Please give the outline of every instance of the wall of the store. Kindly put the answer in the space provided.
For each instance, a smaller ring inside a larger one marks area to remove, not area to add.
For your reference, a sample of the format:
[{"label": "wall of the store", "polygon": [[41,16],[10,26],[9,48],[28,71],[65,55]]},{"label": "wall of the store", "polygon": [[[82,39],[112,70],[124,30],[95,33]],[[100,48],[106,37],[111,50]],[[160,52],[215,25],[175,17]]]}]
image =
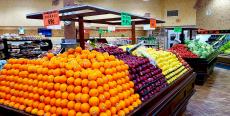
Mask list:
[{"label": "wall of the store", "polygon": [[61,4],[57,6],[52,6],[52,0],[0,0],[0,26],[43,26],[42,21],[26,19],[26,14],[32,13],[35,12],[58,8],[62,6],[62,4]]},{"label": "wall of the store", "polygon": [[[181,26],[192,25],[196,25],[196,9],[194,9],[194,6],[196,2],[196,0],[163,0],[162,7],[162,9],[163,19],[167,22],[163,25],[168,26]],[[167,10],[178,10],[178,17],[167,17]]]},{"label": "wall of the store", "polygon": [[230,0],[202,0],[200,3],[199,7],[197,9],[197,25],[198,27],[210,30],[220,29],[219,30],[229,29],[230,27]]}]

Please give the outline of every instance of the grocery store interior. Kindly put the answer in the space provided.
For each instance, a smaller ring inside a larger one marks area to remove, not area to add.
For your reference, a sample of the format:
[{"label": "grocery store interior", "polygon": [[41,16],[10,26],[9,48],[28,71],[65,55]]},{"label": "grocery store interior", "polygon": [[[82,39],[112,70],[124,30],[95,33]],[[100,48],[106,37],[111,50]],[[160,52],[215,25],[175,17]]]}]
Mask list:
[{"label": "grocery store interior", "polygon": [[230,110],[230,0],[0,0],[0,116],[31,116],[35,115],[42,116],[230,116]]}]

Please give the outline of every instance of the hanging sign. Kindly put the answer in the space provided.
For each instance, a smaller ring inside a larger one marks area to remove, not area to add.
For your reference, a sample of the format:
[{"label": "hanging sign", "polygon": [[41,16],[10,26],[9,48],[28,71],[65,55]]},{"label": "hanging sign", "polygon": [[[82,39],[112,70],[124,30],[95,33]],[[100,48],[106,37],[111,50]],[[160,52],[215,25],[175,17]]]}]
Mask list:
[{"label": "hanging sign", "polygon": [[104,30],[100,28],[98,30],[99,35],[100,34],[104,34]]},{"label": "hanging sign", "polygon": [[115,26],[110,26],[109,24],[108,29],[108,31],[112,32],[110,31],[115,31],[116,30]]},{"label": "hanging sign", "polygon": [[150,19],[150,28],[156,28],[156,20],[154,19]]},{"label": "hanging sign", "polygon": [[47,12],[43,13],[43,19],[44,25],[45,27],[55,25],[60,25],[60,21],[59,12],[57,11],[50,11],[52,12]]},{"label": "hanging sign", "polygon": [[121,15],[121,25],[123,26],[127,26],[131,25],[131,17],[128,13],[122,12]]},{"label": "hanging sign", "polygon": [[180,33],[181,31],[182,33],[182,27],[174,27],[174,32]]}]

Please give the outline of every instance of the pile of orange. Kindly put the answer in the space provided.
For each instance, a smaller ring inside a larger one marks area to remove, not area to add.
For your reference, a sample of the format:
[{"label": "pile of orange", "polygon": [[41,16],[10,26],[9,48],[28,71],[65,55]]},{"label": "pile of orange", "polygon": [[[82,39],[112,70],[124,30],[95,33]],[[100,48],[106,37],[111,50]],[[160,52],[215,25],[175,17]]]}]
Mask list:
[{"label": "pile of orange", "polygon": [[82,50],[79,46],[75,49],[70,49],[65,53],[55,56],[52,54],[47,54],[47,56],[43,58],[34,60],[24,59],[9,59],[8,62],[0,72],[0,103],[35,115],[56,116],[54,115],[73,116],[97,116],[107,116],[114,115],[123,116],[127,114],[136,107],[141,104],[141,100],[139,99],[139,95],[134,93],[134,84],[129,78],[128,65],[124,64],[124,62],[107,53],[102,53],[94,51]]}]

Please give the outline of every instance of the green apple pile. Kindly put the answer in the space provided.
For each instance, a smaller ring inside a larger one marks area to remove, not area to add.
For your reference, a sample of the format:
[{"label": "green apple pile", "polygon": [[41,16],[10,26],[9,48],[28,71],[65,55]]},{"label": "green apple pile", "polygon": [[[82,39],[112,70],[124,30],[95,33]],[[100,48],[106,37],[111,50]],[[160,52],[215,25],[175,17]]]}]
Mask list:
[{"label": "green apple pile", "polygon": [[225,54],[230,54],[230,41],[227,42],[227,43],[220,48],[220,52],[221,51]]}]

